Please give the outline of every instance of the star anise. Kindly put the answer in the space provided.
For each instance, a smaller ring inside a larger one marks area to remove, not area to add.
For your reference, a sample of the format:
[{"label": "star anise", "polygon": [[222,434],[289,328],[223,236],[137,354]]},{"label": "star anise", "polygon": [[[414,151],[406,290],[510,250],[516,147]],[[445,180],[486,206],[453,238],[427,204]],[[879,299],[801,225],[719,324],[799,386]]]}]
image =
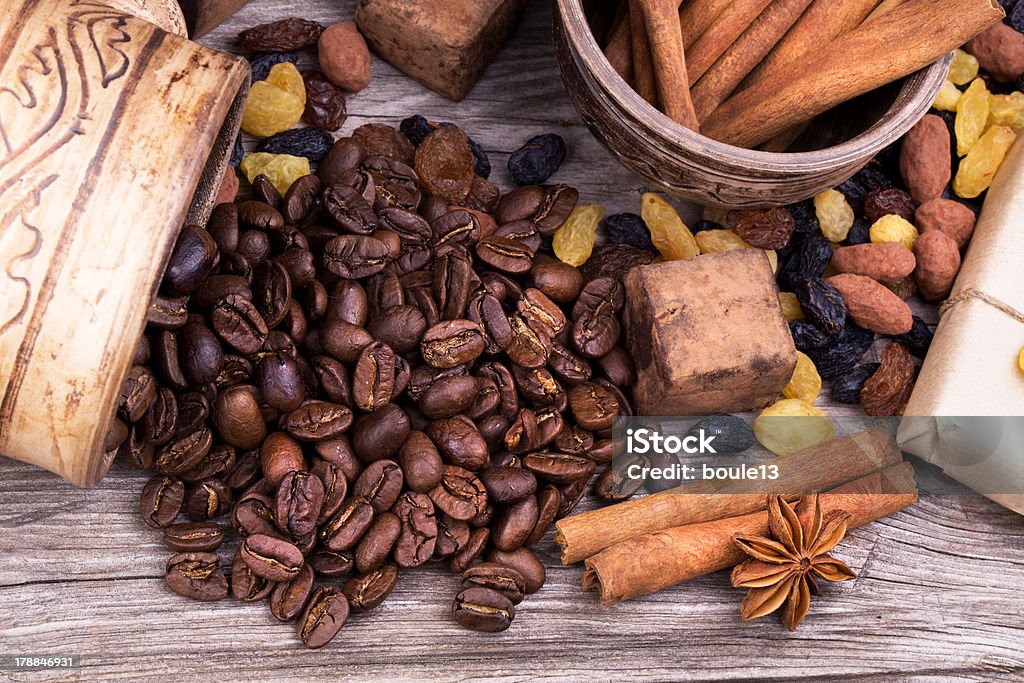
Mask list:
[{"label": "star anise", "polygon": [[817,578],[832,582],[847,581],[857,576],[846,564],[827,555],[845,536],[850,514],[839,509],[824,516],[818,495],[804,496],[795,508],[777,494],[770,497],[768,510],[770,537],[735,535],[734,542],[752,558],[734,568],[732,575],[732,586],[750,589],[741,605],[741,615],[745,622],[765,616],[783,607],[782,622],[790,630],[795,630],[808,613],[811,593],[818,594]]}]

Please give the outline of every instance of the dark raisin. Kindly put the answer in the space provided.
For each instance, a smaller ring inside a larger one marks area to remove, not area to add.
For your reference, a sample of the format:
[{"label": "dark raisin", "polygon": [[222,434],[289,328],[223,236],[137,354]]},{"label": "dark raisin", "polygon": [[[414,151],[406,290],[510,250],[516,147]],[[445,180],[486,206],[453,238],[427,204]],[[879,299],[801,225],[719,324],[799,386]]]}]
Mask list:
[{"label": "dark raisin", "polygon": [[609,242],[617,244],[626,244],[640,249],[653,250],[653,245],[650,233],[641,216],[631,213],[622,213],[609,216],[605,222],[605,228]]},{"label": "dark raisin", "polygon": [[831,260],[833,252],[830,242],[820,234],[809,235],[799,240],[793,240],[799,244],[787,256],[779,269],[778,278],[781,283],[787,286],[791,286],[799,280],[806,279],[820,278]]},{"label": "dark raisin", "polygon": [[914,316],[911,330],[903,335],[895,336],[893,339],[907,348],[910,353],[920,358],[924,358],[930,346],[934,334],[925,321],[918,316]]},{"label": "dark raisin", "polygon": [[829,344],[818,348],[811,348],[804,351],[814,363],[821,377],[825,379],[833,379],[851,370],[860,360],[863,355],[872,345],[875,335],[871,332],[852,323],[848,323],[846,329]]},{"label": "dark raisin", "polygon": [[508,162],[508,168],[515,183],[520,186],[543,184],[556,172],[565,159],[566,153],[566,146],[562,137],[556,134],[543,134],[530,139],[524,146],[512,153]]},{"label": "dark raisin", "polygon": [[405,135],[414,146],[418,146],[437,126],[421,115],[416,114],[401,121],[399,128],[401,132]]},{"label": "dark raisin", "polygon": [[806,353],[810,349],[823,347],[835,341],[836,335],[831,335],[827,333],[810,321],[801,319],[790,322],[790,331],[797,349]]},{"label": "dark raisin", "polygon": [[730,228],[741,238],[753,246],[763,249],[781,249],[787,245],[795,232],[795,222],[791,214],[784,209],[779,207],[771,209],[737,210],[730,211],[727,218]]},{"label": "dark raisin", "polygon": [[805,201],[785,207],[793,217],[795,224],[795,229],[797,233],[810,234],[815,234],[820,233],[820,224],[818,220],[815,207],[812,200],[805,200]]},{"label": "dark raisin", "polygon": [[845,245],[865,244],[870,242],[870,224],[863,217],[859,216],[855,218],[854,223],[849,232],[846,239],[842,242]]},{"label": "dark raisin", "polygon": [[344,92],[328,80],[323,73],[313,70],[302,71],[306,92],[306,103],[302,118],[304,122],[316,128],[327,131],[336,131],[341,128],[347,117],[347,106]]},{"label": "dark raisin", "polygon": [[870,163],[850,179],[839,185],[836,189],[844,195],[857,215],[862,213],[864,200],[872,190],[893,187],[894,183],[879,164]]},{"label": "dark raisin", "polygon": [[252,55],[248,57],[251,70],[251,82],[266,80],[272,67],[280,63],[289,62],[296,65],[298,61],[298,55],[293,52],[266,52]]},{"label": "dark raisin", "polygon": [[603,244],[595,247],[588,261],[581,266],[580,270],[587,279],[591,280],[601,277],[610,277],[621,280],[630,269],[636,266],[649,264],[654,259],[654,253],[649,250],[637,248],[626,244]]},{"label": "dark raisin", "polygon": [[229,165],[234,168],[237,168],[240,164],[245,155],[241,133],[240,131],[235,140],[229,161]]},{"label": "dark raisin", "polygon": [[836,378],[833,382],[831,389],[831,396],[834,401],[847,404],[858,404],[860,400],[860,393],[865,383],[880,368],[878,363],[858,364],[850,371]]},{"label": "dark raisin", "polygon": [[691,229],[691,233],[696,234],[703,231],[710,230],[721,230],[725,228],[718,223],[710,220],[699,220]]},{"label": "dark raisin", "polygon": [[332,147],[334,140],[330,134],[317,128],[298,128],[283,132],[262,140],[257,147],[257,151],[275,154],[286,154],[299,157],[305,157],[312,161],[318,161],[323,158]]},{"label": "dark raisin", "polygon": [[477,175],[485,179],[489,178],[492,168],[489,158],[485,150],[474,140],[470,137],[469,142],[474,159],[474,170]]},{"label": "dark raisin", "polygon": [[292,17],[264,24],[242,31],[238,36],[239,44],[246,50],[258,52],[288,52],[313,46],[317,44],[324,27],[318,22]]},{"label": "dark raisin", "polygon": [[906,192],[897,188],[887,188],[871,191],[864,200],[864,216],[869,222],[873,223],[886,215],[895,214],[909,221],[913,221],[916,207],[912,197]]},{"label": "dark raisin", "polygon": [[844,300],[837,290],[820,278],[804,278],[793,283],[793,290],[808,320],[814,323],[830,334],[839,334],[843,329],[846,323],[846,308]]},{"label": "dark raisin", "polygon": [[[1013,14],[1018,4],[1018,0],[999,0],[999,4],[1003,9],[1007,15],[1005,22],[1013,28]],[[1020,20],[1021,28],[1024,28],[1024,9],[1022,9]]]}]

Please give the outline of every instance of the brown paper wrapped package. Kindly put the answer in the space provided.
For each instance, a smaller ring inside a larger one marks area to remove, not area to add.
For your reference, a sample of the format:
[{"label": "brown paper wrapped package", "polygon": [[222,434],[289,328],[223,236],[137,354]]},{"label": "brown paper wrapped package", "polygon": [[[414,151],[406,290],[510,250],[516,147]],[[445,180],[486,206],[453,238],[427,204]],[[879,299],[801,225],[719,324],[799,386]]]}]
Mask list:
[{"label": "brown paper wrapped package", "polygon": [[1024,436],[1021,429],[1006,429],[999,444],[989,456],[960,445],[966,424],[954,418],[966,416],[1024,416],[1024,375],[1016,364],[1024,343],[1024,288],[1021,275],[1024,259],[1024,144],[1019,138],[997,175],[985,201],[978,224],[950,298],[943,307],[942,317],[899,429],[898,440],[903,449],[943,468],[947,475],[1024,515]]}]

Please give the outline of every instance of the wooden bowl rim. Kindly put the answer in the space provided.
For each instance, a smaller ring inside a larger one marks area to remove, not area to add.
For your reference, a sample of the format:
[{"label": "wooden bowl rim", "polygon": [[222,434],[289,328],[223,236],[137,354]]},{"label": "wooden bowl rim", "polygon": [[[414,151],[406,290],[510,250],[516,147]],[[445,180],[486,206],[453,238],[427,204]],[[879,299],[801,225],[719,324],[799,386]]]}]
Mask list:
[{"label": "wooden bowl rim", "polygon": [[843,143],[822,149],[803,152],[769,152],[728,145],[691,130],[671,120],[636,93],[611,66],[597,42],[583,10],[582,0],[557,0],[558,11],[566,31],[566,37],[592,76],[610,98],[625,111],[641,115],[643,123],[660,136],[694,152],[733,165],[770,173],[815,173],[853,163],[874,155],[897,140],[927,112],[947,76],[952,53],[928,67],[906,77],[901,94],[917,80],[919,91],[900,107],[891,107],[883,116],[893,116],[878,121],[861,134]]}]

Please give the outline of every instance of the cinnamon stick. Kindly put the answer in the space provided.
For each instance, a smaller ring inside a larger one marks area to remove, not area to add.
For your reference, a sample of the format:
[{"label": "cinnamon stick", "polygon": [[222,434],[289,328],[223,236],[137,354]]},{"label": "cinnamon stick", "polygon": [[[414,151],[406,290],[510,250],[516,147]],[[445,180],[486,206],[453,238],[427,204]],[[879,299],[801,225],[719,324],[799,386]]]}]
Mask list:
[{"label": "cinnamon stick", "polygon": [[780,482],[750,481],[746,487],[731,483],[727,493],[722,493],[721,486],[712,482],[699,481],[671,490],[565,518],[556,523],[555,539],[561,547],[563,565],[579,562],[610,546],[633,537],[667,528],[745,514],[764,508],[768,493],[812,493],[825,490],[899,463],[902,456],[891,434],[883,429],[877,428],[850,435],[789,455],[773,459],[784,479]]},{"label": "cinnamon stick", "polygon": [[755,20],[772,0],[733,0],[705,31],[701,32],[692,45],[687,47],[689,83],[696,83]]},{"label": "cinnamon stick", "polygon": [[[768,515],[766,510],[748,515],[677,527],[637,537],[608,548],[586,561],[583,582],[583,590],[599,592],[602,604],[609,605],[660,590],[690,579],[734,566],[747,557],[732,541],[735,534],[768,535]],[[825,514],[841,509],[851,514],[849,528],[855,528],[885,517],[905,508],[918,500],[911,463],[904,463],[857,480],[822,495],[821,501]]]},{"label": "cinnamon stick", "polygon": [[757,79],[770,77],[776,74],[780,68],[785,66],[860,25],[878,4],[879,0],[814,0],[792,28],[755,69],[748,76],[742,87]]},{"label": "cinnamon stick", "polygon": [[629,0],[629,11],[634,79],[633,84],[635,91],[645,100],[653,106],[657,107],[657,98],[656,83],[653,60],[645,22],[642,0]]},{"label": "cinnamon stick", "polygon": [[907,0],[883,0],[867,18],[867,21],[876,19],[886,14],[890,11],[903,4]]},{"label": "cinnamon stick", "polygon": [[726,8],[732,4],[733,0],[685,0],[680,3],[679,17],[680,15],[681,32],[685,49],[689,49],[704,32],[710,27]]},{"label": "cinnamon stick", "polygon": [[633,77],[632,42],[628,6],[628,2],[622,4],[626,10],[616,21],[613,27],[610,38],[604,50],[605,56],[614,70],[628,83],[632,85]]},{"label": "cinnamon stick", "polygon": [[771,79],[759,79],[724,103],[707,120],[702,132],[724,143],[751,148],[792,126],[808,120],[838,104],[924,68],[1003,18],[1004,13],[995,0],[909,0],[880,17],[868,21],[801,60],[791,63]]},{"label": "cinnamon stick", "polygon": [[692,96],[698,120],[703,120],[737,88],[743,80],[769,53],[778,44],[806,10],[812,0],[774,0],[724,54],[714,64],[693,88]]},{"label": "cinnamon stick", "polygon": [[640,0],[653,61],[659,101],[663,112],[671,119],[693,130],[698,130],[698,120],[691,97],[676,0]]}]

